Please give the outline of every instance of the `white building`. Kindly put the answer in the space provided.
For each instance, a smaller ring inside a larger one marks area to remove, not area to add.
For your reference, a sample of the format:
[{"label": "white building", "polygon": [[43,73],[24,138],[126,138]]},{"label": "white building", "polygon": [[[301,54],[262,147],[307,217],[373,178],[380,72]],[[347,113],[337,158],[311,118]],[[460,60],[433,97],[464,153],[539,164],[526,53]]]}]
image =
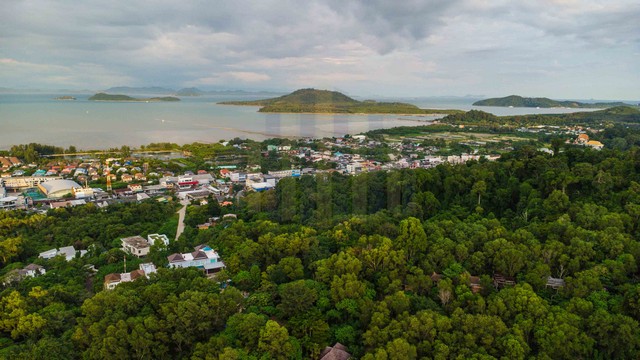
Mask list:
[{"label": "white building", "polygon": [[168,256],[169,266],[171,268],[177,268],[196,267],[205,270],[207,273],[219,271],[226,266],[221,260],[217,252],[215,251],[207,245],[201,245],[194,247],[195,251],[191,253],[176,253]]},{"label": "white building", "polygon": [[[64,256],[67,262],[77,257],[78,251],[72,246],[66,246],[68,247],[63,247],[59,249],[53,249],[40,253],[39,256],[40,258],[49,259],[53,258],[57,256]],[[87,251],[85,250],[80,250],[80,257],[84,256]]]},{"label": "white building", "polygon": [[161,242],[165,244],[163,245],[169,245],[169,238],[164,234],[150,234],[147,236],[147,240],[150,245],[153,246],[157,243],[155,242]]},{"label": "white building", "polygon": [[17,207],[19,203],[19,198],[14,196],[8,197],[2,197],[2,194],[0,194],[0,209],[13,209]]},{"label": "white building", "polygon": [[114,273],[106,275],[104,281],[104,290],[112,290],[121,283],[134,281],[139,278],[145,277],[148,278],[149,274],[157,272],[155,265],[152,263],[143,263],[139,265],[139,269],[131,272],[125,273]]}]

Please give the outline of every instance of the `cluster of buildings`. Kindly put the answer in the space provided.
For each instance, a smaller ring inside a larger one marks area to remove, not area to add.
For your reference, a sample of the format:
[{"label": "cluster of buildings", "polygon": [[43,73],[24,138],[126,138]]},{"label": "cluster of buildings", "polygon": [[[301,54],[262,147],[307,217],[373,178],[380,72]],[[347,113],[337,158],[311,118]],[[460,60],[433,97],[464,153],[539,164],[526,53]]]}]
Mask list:
[{"label": "cluster of buildings", "polygon": [[[202,270],[207,274],[214,274],[225,268],[225,265],[216,251],[206,244],[195,247],[193,252],[171,254],[167,257],[169,268],[181,268],[194,267]],[[169,245],[169,238],[163,234],[149,234],[146,239],[141,236],[135,236],[123,238],[121,240],[123,251],[139,258],[142,258],[148,255],[151,247],[157,244]],[[126,264],[124,273],[112,273],[105,276],[104,281],[104,289],[111,290],[121,283],[128,282],[144,277],[148,278],[151,273],[158,271],[153,263],[141,263],[138,269],[131,272],[126,272]]]},{"label": "cluster of buildings", "polygon": [[581,133],[574,139],[573,144],[590,147],[591,148],[596,150],[600,150],[604,148],[604,143],[603,145],[600,141],[590,140],[589,136],[585,133]]},{"label": "cluster of buildings", "polygon": [[5,172],[14,167],[17,167],[22,165],[22,161],[20,160],[16,157],[1,157],[0,155],[0,172]]}]

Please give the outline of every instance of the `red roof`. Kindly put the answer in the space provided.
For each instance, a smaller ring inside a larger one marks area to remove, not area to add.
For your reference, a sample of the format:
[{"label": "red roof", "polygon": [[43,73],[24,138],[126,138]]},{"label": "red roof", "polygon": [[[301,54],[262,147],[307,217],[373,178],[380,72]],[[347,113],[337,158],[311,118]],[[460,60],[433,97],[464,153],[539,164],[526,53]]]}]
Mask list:
[{"label": "red roof", "polygon": [[187,181],[183,182],[181,182],[177,183],[181,186],[186,185],[197,185],[198,183],[198,181]]}]

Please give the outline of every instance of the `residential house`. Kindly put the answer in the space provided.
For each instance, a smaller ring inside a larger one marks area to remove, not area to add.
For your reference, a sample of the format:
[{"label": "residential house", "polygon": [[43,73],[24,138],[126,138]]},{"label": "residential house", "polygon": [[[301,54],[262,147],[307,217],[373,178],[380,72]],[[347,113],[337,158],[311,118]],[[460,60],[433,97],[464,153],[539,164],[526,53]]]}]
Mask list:
[{"label": "residential house", "polygon": [[129,183],[133,181],[133,176],[129,174],[123,174],[121,177],[121,181],[127,183]]},{"label": "residential house", "polygon": [[319,360],[346,360],[352,358],[348,351],[347,347],[337,342],[333,347],[326,347],[320,354]]},{"label": "residential house", "polygon": [[169,245],[169,238],[164,234],[148,234],[147,239],[148,243],[152,246],[156,244],[156,242],[161,242],[165,244],[165,245]]},{"label": "residential house", "polygon": [[28,265],[22,269],[16,269],[11,271],[7,274],[3,280],[3,285],[8,285],[13,282],[18,282],[22,280],[27,277],[35,277],[40,275],[44,275],[46,273],[46,269],[39,265],[33,263]]},{"label": "residential house", "polygon": [[132,237],[122,238],[122,250],[131,254],[135,256],[140,257],[146,256],[149,252],[150,246],[149,242],[140,236],[134,236]]},{"label": "residential house", "polygon": [[168,255],[169,267],[172,268],[177,268],[196,267],[202,269],[207,273],[214,273],[219,271],[225,267],[225,265],[220,258],[217,252],[207,245],[202,244],[194,248],[195,251],[190,253],[175,253],[169,256]]},{"label": "residential house", "polygon": [[604,146],[601,142],[593,140],[587,141],[585,145],[592,148],[596,150],[600,150],[605,147]]},{"label": "residential house", "polygon": [[131,272],[125,273],[112,273],[105,276],[104,283],[104,290],[112,290],[121,283],[134,281],[140,278],[144,277],[148,278],[149,274],[157,272],[155,265],[151,263],[143,263],[139,265],[139,269]]},{"label": "residential house", "polygon": [[[76,258],[77,254],[77,250],[72,246],[68,246],[58,249],[53,249],[40,253],[39,256],[40,258],[49,259],[53,258],[56,256],[65,256],[66,261],[70,261],[75,258]],[[84,256],[87,251],[85,250],[80,250],[80,257]]]},{"label": "residential house", "polygon": [[550,276],[547,278],[546,287],[550,287],[557,290],[558,289],[565,286],[565,280],[561,278],[554,278]]},{"label": "residential house", "polygon": [[143,190],[142,185],[140,184],[130,184],[127,186],[132,192],[136,193],[137,192],[142,192]]},{"label": "residential house", "polygon": [[501,274],[497,273],[493,275],[494,287],[499,288],[507,286],[513,286],[517,283],[516,282],[514,277],[506,276],[505,276]]},{"label": "residential house", "polygon": [[575,144],[583,145],[586,144],[589,140],[589,136],[586,134],[583,133],[578,135],[574,142],[575,142]]},{"label": "residential house", "polygon": [[230,178],[231,171],[227,169],[221,169],[220,172],[220,176],[228,178],[229,176]]}]

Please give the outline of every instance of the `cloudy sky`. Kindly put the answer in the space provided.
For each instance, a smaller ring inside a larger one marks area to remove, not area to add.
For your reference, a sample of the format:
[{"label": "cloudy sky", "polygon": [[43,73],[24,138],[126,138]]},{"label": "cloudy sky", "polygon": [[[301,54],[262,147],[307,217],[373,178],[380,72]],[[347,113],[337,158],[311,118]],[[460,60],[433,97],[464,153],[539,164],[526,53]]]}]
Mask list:
[{"label": "cloudy sky", "polygon": [[3,0],[0,15],[0,86],[14,88],[52,88],[101,89],[113,86],[162,86],[175,88],[195,86],[205,89],[256,89],[289,90],[306,87],[340,90],[353,95],[402,96],[480,95],[489,96],[521,95],[584,99],[640,99],[640,2],[636,0],[400,0],[256,0],[252,1],[130,0]]}]

